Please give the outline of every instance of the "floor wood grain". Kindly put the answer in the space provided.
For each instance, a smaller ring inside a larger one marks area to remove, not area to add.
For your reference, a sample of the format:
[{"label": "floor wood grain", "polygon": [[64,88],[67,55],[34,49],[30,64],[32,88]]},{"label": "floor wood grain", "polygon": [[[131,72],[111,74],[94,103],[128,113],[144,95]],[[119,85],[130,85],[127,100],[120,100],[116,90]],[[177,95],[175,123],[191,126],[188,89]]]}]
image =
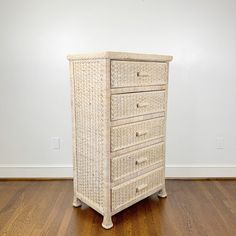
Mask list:
[{"label": "floor wood grain", "polygon": [[176,236],[202,235],[217,236],[236,236],[236,180],[200,180],[196,181],[184,180],[167,180],[168,199],[158,199],[155,194],[144,200],[113,216],[114,227],[110,230],[106,230],[101,227],[102,216],[84,204],[79,208],[72,208],[72,180],[55,180],[53,181],[0,181],[0,235],[19,236],[36,235],[64,235],[73,236],[94,235],[125,236],[129,235],[142,236],[148,235],[153,236],[157,235]]}]

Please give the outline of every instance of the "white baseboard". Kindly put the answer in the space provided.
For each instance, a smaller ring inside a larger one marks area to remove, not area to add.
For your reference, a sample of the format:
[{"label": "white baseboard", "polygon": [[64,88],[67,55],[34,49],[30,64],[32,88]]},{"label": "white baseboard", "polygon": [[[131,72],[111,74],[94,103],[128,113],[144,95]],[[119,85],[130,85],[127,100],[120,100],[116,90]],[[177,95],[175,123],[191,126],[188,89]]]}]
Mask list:
[{"label": "white baseboard", "polygon": [[[73,172],[73,167],[70,165],[0,165],[0,178],[72,178]],[[236,177],[236,165],[166,165],[166,178],[198,178],[231,177]]]},{"label": "white baseboard", "polygon": [[166,177],[169,178],[219,178],[223,178],[236,177],[236,165],[167,165],[166,168]]},{"label": "white baseboard", "polygon": [[70,165],[0,165],[0,178],[72,178],[73,172],[73,167]]}]

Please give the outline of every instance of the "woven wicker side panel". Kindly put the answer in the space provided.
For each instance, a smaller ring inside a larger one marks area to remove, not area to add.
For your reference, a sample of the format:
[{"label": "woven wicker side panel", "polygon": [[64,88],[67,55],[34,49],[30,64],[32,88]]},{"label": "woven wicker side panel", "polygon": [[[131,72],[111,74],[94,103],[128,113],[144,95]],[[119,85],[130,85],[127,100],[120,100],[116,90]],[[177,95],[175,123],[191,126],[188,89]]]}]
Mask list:
[{"label": "woven wicker side panel", "polygon": [[139,177],[126,183],[113,188],[112,191],[112,210],[115,210],[121,206],[135,199],[140,197],[140,196],[145,194],[155,188],[163,184],[164,174],[163,168],[160,168],[147,174],[141,177]]},{"label": "woven wicker side panel", "polygon": [[114,88],[119,87],[142,86],[156,85],[165,84],[167,83],[167,63],[149,62],[141,62],[121,61],[112,61],[111,64],[111,87]]},{"label": "woven wicker side panel", "polygon": [[111,150],[114,151],[131,146],[137,144],[156,138],[164,136],[165,126],[165,117],[160,117],[162,118],[158,118],[140,122],[113,127],[111,129]]},{"label": "woven wicker side panel", "polygon": [[120,178],[128,175],[145,168],[156,163],[157,163],[164,158],[164,143],[162,142],[133,152],[117,157],[113,159],[112,160],[112,180],[115,181]]},{"label": "woven wicker side panel", "polygon": [[105,60],[87,60],[85,61],[80,61],[74,62],[75,97],[76,115],[76,120],[77,152],[77,169],[78,177],[77,181],[78,185],[78,192],[86,197],[93,202],[97,207],[102,208],[103,206],[103,176],[103,159],[106,155],[105,139],[106,121],[106,65]]},{"label": "woven wicker side panel", "polygon": [[125,94],[113,95],[111,98],[111,119],[114,120],[126,118],[141,115],[159,112],[164,111],[166,102],[165,99],[165,91],[156,91],[154,92],[135,93],[129,94]]}]

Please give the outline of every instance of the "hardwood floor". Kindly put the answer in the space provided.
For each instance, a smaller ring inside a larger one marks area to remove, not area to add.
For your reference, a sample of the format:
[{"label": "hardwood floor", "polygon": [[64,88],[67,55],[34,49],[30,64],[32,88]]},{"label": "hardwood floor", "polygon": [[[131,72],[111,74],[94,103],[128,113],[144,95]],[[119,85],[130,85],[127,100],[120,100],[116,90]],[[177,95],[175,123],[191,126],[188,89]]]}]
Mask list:
[{"label": "hardwood floor", "polygon": [[154,195],[144,200],[113,216],[114,227],[110,230],[106,230],[101,227],[102,216],[84,204],[79,208],[72,208],[72,180],[57,181],[0,181],[0,235],[53,235],[66,235],[70,236],[91,235],[114,235],[119,236],[136,235],[140,236],[149,235],[153,236],[158,235],[165,235],[169,236],[182,235],[193,235],[236,236],[236,180],[207,180],[203,181],[171,180],[167,180],[168,199],[159,199]]}]

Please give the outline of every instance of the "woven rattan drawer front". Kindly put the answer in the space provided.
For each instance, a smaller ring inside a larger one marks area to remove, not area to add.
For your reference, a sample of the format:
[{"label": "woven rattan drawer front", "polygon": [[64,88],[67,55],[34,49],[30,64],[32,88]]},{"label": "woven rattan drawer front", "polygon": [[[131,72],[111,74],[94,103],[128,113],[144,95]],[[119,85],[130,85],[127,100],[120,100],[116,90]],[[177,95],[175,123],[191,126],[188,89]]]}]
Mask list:
[{"label": "woven rattan drawer front", "polygon": [[164,111],[165,109],[166,92],[164,91],[156,91],[152,92],[145,92],[133,93],[125,94],[113,95],[111,98],[111,120],[115,120],[132,117],[142,115]]},{"label": "woven rattan drawer front", "polygon": [[114,88],[124,87],[137,86],[144,86],[159,85],[166,84],[167,82],[167,63],[150,62],[118,61],[111,61],[111,87]]},{"label": "woven rattan drawer front", "polygon": [[164,168],[162,167],[153,171],[129,181],[125,183],[112,188],[112,209],[113,211],[135,200],[136,199],[140,198],[147,193],[152,190],[162,185],[164,180]]},{"label": "woven rattan drawer front", "polygon": [[129,153],[112,159],[111,164],[111,171],[112,181],[115,181],[121,178],[141,170],[158,162],[164,159],[164,143],[162,142],[130,153]]},{"label": "woven rattan drawer front", "polygon": [[111,128],[111,151],[116,151],[120,149],[124,148],[150,140],[156,138],[163,137],[164,133],[165,123],[165,118],[163,117],[159,117],[161,118],[157,118],[145,121],[122,125],[114,127]]}]

